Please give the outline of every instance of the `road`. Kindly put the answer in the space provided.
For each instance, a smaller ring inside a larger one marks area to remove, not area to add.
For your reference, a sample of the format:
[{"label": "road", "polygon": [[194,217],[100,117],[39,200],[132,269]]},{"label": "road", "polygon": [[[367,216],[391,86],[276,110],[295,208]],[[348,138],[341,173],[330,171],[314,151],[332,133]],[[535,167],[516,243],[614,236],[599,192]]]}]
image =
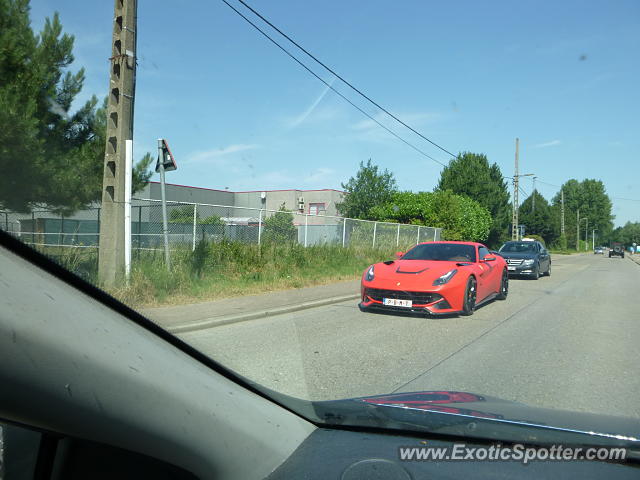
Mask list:
[{"label": "road", "polygon": [[473,316],[436,319],[360,312],[355,302],[350,301],[274,317],[181,334],[182,338],[235,371],[272,389],[302,398],[321,400],[418,390],[458,390],[493,396],[538,406],[640,418],[640,300],[640,266],[628,260],[597,255],[554,256],[552,276],[536,280],[511,279],[509,298],[505,301],[494,301],[477,310]]}]

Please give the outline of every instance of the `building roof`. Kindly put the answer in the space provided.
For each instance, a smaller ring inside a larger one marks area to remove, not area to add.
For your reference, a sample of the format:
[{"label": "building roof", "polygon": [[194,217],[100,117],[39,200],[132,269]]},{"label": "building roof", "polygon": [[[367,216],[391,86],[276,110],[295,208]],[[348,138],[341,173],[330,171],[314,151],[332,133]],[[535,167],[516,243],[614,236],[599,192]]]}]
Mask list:
[{"label": "building roof", "polygon": [[[233,193],[251,193],[272,192],[295,191],[307,192],[318,191],[332,191],[340,193],[347,193],[341,190],[333,189],[283,189],[261,190],[237,191],[218,189],[209,188],[205,187],[200,187],[192,186],[170,183],[166,183],[167,186],[174,186],[186,188],[199,189],[211,191],[215,191]],[[149,181],[148,184],[158,184],[161,182],[153,181]]]}]

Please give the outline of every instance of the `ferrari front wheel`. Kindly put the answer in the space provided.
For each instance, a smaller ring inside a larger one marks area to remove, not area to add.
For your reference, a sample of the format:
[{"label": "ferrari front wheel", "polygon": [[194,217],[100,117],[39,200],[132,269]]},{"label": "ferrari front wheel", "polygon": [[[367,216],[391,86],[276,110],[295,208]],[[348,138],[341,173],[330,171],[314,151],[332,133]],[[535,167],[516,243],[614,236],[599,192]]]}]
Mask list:
[{"label": "ferrari front wheel", "polygon": [[508,274],[507,270],[504,270],[503,273],[500,285],[500,290],[496,298],[499,300],[506,300],[508,293]]},{"label": "ferrari front wheel", "polygon": [[474,277],[469,277],[464,294],[463,303],[463,309],[461,314],[465,316],[469,316],[473,314],[475,309],[476,297],[477,292],[476,289],[477,285]]}]

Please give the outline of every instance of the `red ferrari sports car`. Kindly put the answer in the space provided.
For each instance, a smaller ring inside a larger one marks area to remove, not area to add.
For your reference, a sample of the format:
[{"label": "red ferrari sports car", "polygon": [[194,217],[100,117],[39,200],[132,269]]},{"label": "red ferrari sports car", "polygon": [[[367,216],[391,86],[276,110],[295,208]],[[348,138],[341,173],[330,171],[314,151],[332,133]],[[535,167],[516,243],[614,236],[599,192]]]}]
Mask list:
[{"label": "red ferrari sports car", "polygon": [[505,260],[480,243],[468,242],[440,241],[419,244],[403,254],[399,252],[396,259],[375,264],[367,268],[362,276],[360,309],[364,311],[376,309],[392,311],[409,311],[426,313],[431,315],[446,314],[472,315],[476,307],[495,298],[502,300],[506,299],[508,292],[508,272]]}]

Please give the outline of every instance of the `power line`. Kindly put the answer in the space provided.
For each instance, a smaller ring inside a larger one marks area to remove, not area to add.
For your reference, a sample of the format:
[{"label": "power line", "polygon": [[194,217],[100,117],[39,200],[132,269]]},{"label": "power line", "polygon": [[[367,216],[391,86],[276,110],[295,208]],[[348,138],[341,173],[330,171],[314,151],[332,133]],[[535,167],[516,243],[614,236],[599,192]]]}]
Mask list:
[{"label": "power line", "polygon": [[447,165],[431,156],[402,137],[387,127],[349,99],[317,74],[285,48],[276,41],[226,0],[220,0],[235,12],[260,33],[308,72],[339,96],[360,112],[386,131],[419,153],[442,166],[446,167]]},{"label": "power line", "polygon": [[[418,136],[449,155],[456,158],[456,155],[430,139],[406,123],[363,92],[348,81],[334,70],[328,66],[275,25],[243,0],[237,0],[254,14],[292,44],[309,57],[365,99],[392,118]],[[237,10],[230,5],[226,0],[221,0],[226,4],[240,14]]]}]

